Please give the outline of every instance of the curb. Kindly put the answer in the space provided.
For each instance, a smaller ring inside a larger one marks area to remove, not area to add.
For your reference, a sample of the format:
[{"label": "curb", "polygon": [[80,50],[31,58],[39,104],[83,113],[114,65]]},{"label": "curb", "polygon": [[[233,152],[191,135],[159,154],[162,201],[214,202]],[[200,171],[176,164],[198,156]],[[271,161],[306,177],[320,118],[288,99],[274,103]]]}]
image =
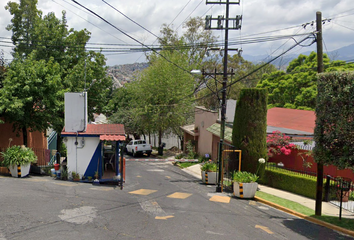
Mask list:
[{"label": "curb", "polygon": [[328,228],[345,234],[350,236],[354,237],[354,231],[349,230],[335,225],[331,224],[303,214],[299,213],[295,211],[279,205],[255,196],[254,199],[258,202],[271,206],[277,209],[288,213],[294,215],[298,217],[309,221],[314,223]]}]

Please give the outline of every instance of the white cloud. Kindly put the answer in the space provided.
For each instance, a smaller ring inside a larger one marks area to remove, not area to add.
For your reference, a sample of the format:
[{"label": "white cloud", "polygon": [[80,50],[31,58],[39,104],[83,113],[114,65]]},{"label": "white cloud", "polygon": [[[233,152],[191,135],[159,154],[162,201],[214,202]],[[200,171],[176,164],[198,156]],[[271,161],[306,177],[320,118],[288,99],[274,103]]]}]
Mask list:
[{"label": "white cloud", "polygon": [[[230,16],[243,15],[242,31],[230,31],[229,39],[235,39],[263,32],[269,32],[263,36],[309,32],[315,30],[309,26],[305,29],[300,28],[301,24],[314,21],[317,11],[321,11],[324,19],[331,16],[332,20],[323,26],[325,46],[328,51],[352,44],[354,13],[351,0],[339,0],[335,1],[329,0],[270,0],[266,1],[256,0],[241,1],[241,5],[231,5],[230,10]],[[173,24],[174,28],[180,26],[190,13],[192,17],[200,16],[205,17],[205,13],[215,16],[225,14],[225,5],[206,5],[204,0],[184,0],[180,1],[168,0],[133,0],[127,1],[105,0],[110,4],[158,36],[162,23],[170,24],[179,13]],[[53,11],[59,19],[63,9],[67,12],[68,26],[78,30],[85,28],[92,33],[90,42],[101,43],[138,44],[93,15],[88,13],[70,0],[38,0],[38,8],[45,14]],[[145,44],[152,44],[156,38],[108,6],[103,1],[95,0],[76,0],[92,10],[128,34]],[[243,48],[245,54],[251,55],[268,54],[279,48],[278,53],[293,44],[295,42],[283,40],[258,44],[245,44],[233,47]],[[138,60],[140,62],[145,60],[141,53],[127,54],[107,55],[108,65],[131,63]],[[11,37],[11,33],[4,29],[10,23],[11,15],[2,7],[0,11],[0,20],[2,24],[0,31],[0,37]],[[298,48],[293,52],[302,52],[314,49]],[[5,52],[8,59],[10,48],[1,47]],[[221,36],[222,41],[224,33],[214,30],[215,35]],[[269,31],[284,29],[275,33]],[[286,29],[293,26],[299,27]],[[3,6],[7,5],[4,1]],[[94,26],[87,22],[91,22]]]}]

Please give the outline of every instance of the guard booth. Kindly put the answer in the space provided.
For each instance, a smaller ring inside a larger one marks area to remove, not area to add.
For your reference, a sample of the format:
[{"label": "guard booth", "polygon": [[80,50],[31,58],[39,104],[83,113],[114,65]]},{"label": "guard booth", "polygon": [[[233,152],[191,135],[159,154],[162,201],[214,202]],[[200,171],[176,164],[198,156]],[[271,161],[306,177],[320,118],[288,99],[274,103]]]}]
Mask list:
[{"label": "guard booth", "polygon": [[87,91],[82,92],[68,92],[64,94],[65,102],[65,126],[61,134],[67,149],[67,169],[69,178],[78,174],[81,179],[85,179],[89,177],[95,178],[95,175],[101,181],[106,179],[111,180],[118,180],[121,171],[119,161],[119,146],[125,139],[125,134],[124,125],[120,124],[88,124]]},{"label": "guard booth", "polygon": [[100,182],[109,181],[117,181],[120,177],[121,169],[119,168],[120,164],[120,152],[119,154],[120,145],[125,139],[124,125],[120,124],[87,124],[87,129],[82,132],[69,132],[65,131],[65,127],[61,134],[64,139],[64,142],[67,148],[67,169],[70,178],[72,172],[78,173],[81,179],[83,177],[85,178],[90,177],[94,178],[97,174]]}]

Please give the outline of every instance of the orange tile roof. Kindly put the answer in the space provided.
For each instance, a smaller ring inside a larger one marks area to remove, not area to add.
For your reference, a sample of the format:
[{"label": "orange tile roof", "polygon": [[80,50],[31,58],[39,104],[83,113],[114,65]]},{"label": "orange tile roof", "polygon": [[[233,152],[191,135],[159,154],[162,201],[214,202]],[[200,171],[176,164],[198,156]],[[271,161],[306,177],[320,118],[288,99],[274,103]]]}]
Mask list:
[{"label": "orange tile roof", "polygon": [[[124,136],[125,134],[124,125],[122,124],[88,124],[85,132],[80,132],[77,134],[82,135],[120,135]],[[76,132],[65,132],[65,127],[63,131],[61,134],[64,135],[76,135]]]},{"label": "orange tile roof", "polygon": [[316,116],[314,111],[300,110],[294,109],[280,108],[276,107],[274,108],[268,109],[267,118],[267,125],[275,127],[292,129],[312,133],[314,132]]}]

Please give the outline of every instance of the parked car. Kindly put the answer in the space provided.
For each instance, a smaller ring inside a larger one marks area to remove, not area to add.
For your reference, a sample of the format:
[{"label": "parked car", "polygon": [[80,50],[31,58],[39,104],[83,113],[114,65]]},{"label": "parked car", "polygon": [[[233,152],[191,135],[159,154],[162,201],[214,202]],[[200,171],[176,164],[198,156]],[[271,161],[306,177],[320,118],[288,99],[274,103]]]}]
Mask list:
[{"label": "parked car", "polygon": [[126,146],[126,150],[128,154],[130,154],[134,157],[135,157],[139,154],[147,154],[148,158],[151,154],[152,150],[152,146],[149,144],[147,144],[145,140],[131,140]]}]

